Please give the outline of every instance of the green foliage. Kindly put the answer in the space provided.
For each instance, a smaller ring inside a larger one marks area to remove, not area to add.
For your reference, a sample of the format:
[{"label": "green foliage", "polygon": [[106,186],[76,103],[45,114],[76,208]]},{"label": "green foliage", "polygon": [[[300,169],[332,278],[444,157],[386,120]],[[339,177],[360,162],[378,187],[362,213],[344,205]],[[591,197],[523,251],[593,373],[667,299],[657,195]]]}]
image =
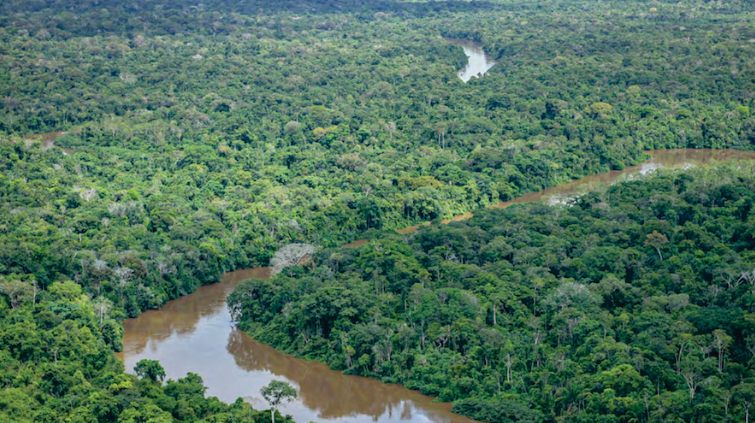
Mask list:
[{"label": "green foliage", "polygon": [[[0,396],[0,418],[11,421],[226,421],[245,407],[206,400],[195,376],[161,387],[158,363],[143,363],[141,380],[123,375],[111,353],[121,349],[122,321],[218,280],[224,271],[265,264],[283,245],[308,244],[334,247],[376,231],[447,218],[580,177],[641,162],[648,148],[751,148],[755,145],[754,86],[749,58],[754,56],[753,2],[576,2],[569,0],[464,2],[458,1],[222,1],[10,0],[0,3],[0,275],[3,387]],[[460,227],[427,230],[408,246],[391,236],[354,252],[324,252],[314,272],[291,269],[278,278],[290,291],[273,295],[273,284],[256,280],[240,287],[232,304],[237,315],[255,314],[270,325],[260,336],[272,343],[351,372],[403,383],[444,399],[462,399],[465,414],[490,413],[485,419],[539,418],[527,403],[549,417],[659,419],[677,414],[721,417],[719,407],[708,403],[749,374],[751,320],[739,316],[749,304],[751,230],[750,207],[741,180],[713,192],[682,176],[668,195],[621,200],[622,212],[613,216],[612,199],[567,210],[532,207],[502,215],[527,227],[527,231],[488,222],[502,217],[485,213]],[[462,50],[441,37],[478,40],[498,63],[485,77],[463,84],[454,74],[466,62]],[[57,149],[27,135],[64,130]],[[737,398],[725,403],[724,418],[750,410]],[[655,343],[652,327],[675,339]],[[249,419],[262,422],[267,416],[249,410]],[[67,332],[81,345],[68,346]],[[656,393],[645,403],[639,392]],[[581,219],[596,219],[586,230]],[[589,387],[593,396],[577,395]]]},{"label": "green foliage", "polygon": [[[250,421],[257,423],[268,423],[271,418],[269,412],[252,410],[240,400],[229,406],[212,397],[206,398],[202,378],[192,373],[177,381],[169,380],[166,384],[156,383],[165,377],[164,371],[158,362],[149,360],[140,361],[134,370],[138,376],[125,374],[122,362],[116,358],[106,340],[107,335],[100,330],[100,318],[87,297],[80,298],[80,286],[73,284],[55,284],[55,297],[43,296],[35,306],[28,302],[0,312],[0,422],[46,422],[55,423],[64,421],[156,423]],[[290,419],[282,418],[283,422],[290,423]]]},{"label": "green foliage", "polygon": [[273,380],[269,384],[262,388],[260,392],[263,397],[272,407],[276,409],[284,403],[289,402],[296,398],[297,394],[295,389],[286,382],[277,380]]},{"label": "green foliage", "polygon": [[275,415],[278,408],[284,404],[293,401],[297,396],[297,392],[291,385],[284,381],[274,380],[267,385],[261,388],[260,392],[263,398],[267,401],[270,406],[271,416],[271,421],[275,423]]},{"label": "green foliage", "polygon": [[[604,2],[583,7],[570,1],[520,2],[308,2],[208,2],[201,8],[184,0],[165,5],[141,0],[129,3],[106,0],[98,2],[5,2],[0,8],[0,97],[0,169],[0,274],[33,275],[43,290],[56,281],[76,281],[86,293],[111,300],[117,313],[132,317],[218,279],[223,271],[266,264],[275,250],[290,243],[306,243],[334,247],[359,238],[366,229],[398,229],[418,222],[450,217],[589,174],[639,163],[646,149],[680,147],[753,148],[755,124],[751,115],[754,88],[742,58],[752,56],[751,4],[665,4],[652,14],[644,1]],[[498,63],[486,77],[463,84],[454,74],[465,61],[462,49],[439,36],[478,40]],[[18,135],[69,129],[56,143],[74,149],[69,156]]]},{"label": "green foliage", "polygon": [[677,417],[686,421],[744,421],[750,381],[753,377],[753,278],[755,238],[751,237],[755,198],[755,166],[742,162],[705,169],[666,171],[585,194],[560,205],[526,204],[499,210],[479,211],[468,221],[425,227],[410,236],[388,235],[355,249],[325,250],[313,257],[318,265],[285,271],[268,281],[254,280],[242,283],[227,300],[234,316],[253,337],[297,356],[322,361],[339,370],[401,384],[453,403],[455,411],[485,422],[605,421],[609,422],[656,421]]},{"label": "green foliage", "polygon": [[454,403],[453,411],[470,417],[476,420],[493,423],[543,423],[545,418],[539,411],[530,409],[524,405],[515,401],[506,399],[496,400],[484,400],[477,398],[467,398]]},{"label": "green foliage", "polygon": [[153,382],[163,381],[165,377],[165,372],[163,368],[158,361],[144,359],[137,363],[134,369],[135,372],[140,378],[149,380]]}]

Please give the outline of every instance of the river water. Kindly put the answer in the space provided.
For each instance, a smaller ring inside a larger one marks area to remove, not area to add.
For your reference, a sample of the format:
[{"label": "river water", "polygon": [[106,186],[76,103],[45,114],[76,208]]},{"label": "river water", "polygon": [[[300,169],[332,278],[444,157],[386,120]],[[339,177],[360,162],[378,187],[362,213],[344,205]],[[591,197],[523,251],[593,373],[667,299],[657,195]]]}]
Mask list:
[{"label": "river water", "polygon": [[483,75],[496,63],[484,51],[481,44],[472,41],[459,39],[452,39],[446,38],[447,41],[453,44],[460,45],[464,50],[465,55],[468,57],[468,64],[456,75],[466,83],[473,77],[478,77]]},{"label": "river water", "polygon": [[[258,397],[260,388],[274,379],[286,380],[298,390],[299,398],[281,410],[284,414],[290,414],[299,422],[456,422],[473,423],[470,419],[450,413],[450,404],[434,403],[433,399],[397,385],[391,385],[330,370],[324,364],[298,359],[257,342],[234,327],[225,302],[226,297],[243,279],[268,277],[268,268],[256,268],[227,273],[218,284],[201,287],[194,293],[168,303],[160,310],[148,311],[136,318],[125,321],[124,352],[120,355],[130,372],[140,359],[160,360],[169,378],[176,379],[191,371],[202,376],[208,388],[207,394],[232,403],[237,397]],[[517,203],[540,201],[559,201],[602,185],[660,168],[687,166],[729,159],[755,160],[755,153],[729,150],[661,150],[649,152],[652,159],[640,165],[588,177],[524,196],[494,206],[504,208]],[[452,219],[457,220],[468,218],[471,213]],[[262,401],[256,408],[268,408]],[[347,246],[356,246],[366,241],[360,241]],[[416,230],[416,226],[399,232]]]},{"label": "river water", "polygon": [[[46,133],[34,134],[23,137],[24,140],[41,140],[43,149],[47,150],[55,146],[55,141],[62,136],[69,133],[69,131],[57,131]],[[73,150],[61,147],[58,147],[65,153],[63,154],[69,155],[73,153]]]},{"label": "river water", "polygon": [[[292,384],[298,392],[298,399],[281,410],[284,414],[292,414],[297,422],[443,422],[474,423],[470,419],[450,413],[450,404],[434,403],[432,398],[396,385],[385,384],[376,380],[355,376],[347,376],[331,370],[324,364],[295,358],[256,341],[235,327],[232,323],[225,300],[237,284],[249,278],[267,278],[268,268],[255,268],[226,273],[220,283],[201,287],[193,293],[168,303],[160,310],[148,311],[136,318],[125,321],[124,352],[121,356],[130,373],[138,361],[145,358],[159,360],[165,369],[168,377],[175,379],[185,376],[188,371],[200,374],[208,388],[207,394],[231,403],[238,397],[260,397],[259,390],[274,379],[285,380]],[[262,400],[255,408],[268,408]]]}]

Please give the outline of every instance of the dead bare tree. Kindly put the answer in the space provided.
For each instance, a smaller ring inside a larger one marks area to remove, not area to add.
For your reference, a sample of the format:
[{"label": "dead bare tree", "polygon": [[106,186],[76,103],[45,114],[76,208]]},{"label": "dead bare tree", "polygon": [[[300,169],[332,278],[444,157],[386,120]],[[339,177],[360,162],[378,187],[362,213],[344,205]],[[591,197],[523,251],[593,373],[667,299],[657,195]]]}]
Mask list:
[{"label": "dead bare tree", "polygon": [[8,296],[11,307],[13,309],[17,308],[21,303],[25,301],[31,296],[32,286],[19,280],[13,280],[11,281],[4,281],[0,282],[0,292]]},{"label": "dead bare tree", "polygon": [[101,328],[104,322],[104,317],[110,310],[113,306],[112,302],[108,299],[103,297],[98,297],[91,302],[95,310],[99,314],[100,320],[100,326]]},{"label": "dead bare tree", "polygon": [[118,267],[114,269],[114,273],[117,279],[120,290],[120,294],[121,300],[122,302],[127,288],[131,283],[131,279],[134,272],[132,269],[123,267]]},{"label": "dead bare tree", "polygon": [[270,262],[271,268],[271,275],[275,275],[281,272],[285,267],[294,266],[298,266],[306,263],[311,258],[310,256],[316,251],[316,247],[309,244],[294,243],[283,246],[276,252]]},{"label": "dead bare tree", "polygon": [[95,198],[97,194],[97,190],[93,188],[88,188],[90,189],[83,189],[83,190],[79,192],[80,197],[86,201],[87,202],[88,202]]}]

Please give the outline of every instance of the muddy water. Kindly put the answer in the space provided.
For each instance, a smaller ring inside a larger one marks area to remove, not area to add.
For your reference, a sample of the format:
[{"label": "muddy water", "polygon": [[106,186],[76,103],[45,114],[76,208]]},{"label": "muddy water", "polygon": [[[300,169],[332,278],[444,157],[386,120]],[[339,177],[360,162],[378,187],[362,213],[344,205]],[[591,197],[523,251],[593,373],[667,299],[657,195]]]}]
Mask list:
[{"label": "muddy water", "polygon": [[[53,147],[56,140],[60,137],[64,135],[69,133],[71,131],[57,131],[46,133],[34,134],[23,137],[24,140],[36,140],[41,139],[42,143],[42,147],[45,151]],[[70,155],[74,150],[59,147],[66,155]]]},{"label": "muddy water", "polygon": [[[297,388],[299,399],[282,410],[300,422],[447,422],[472,423],[469,419],[451,413],[449,404],[433,403],[433,399],[402,387],[332,371],[322,364],[298,359],[261,344],[234,328],[224,299],[240,281],[251,278],[266,278],[269,272],[265,267],[226,273],[220,283],[198,289],[195,293],[170,302],[159,310],[146,312],[137,318],[125,321],[124,350],[122,357],[129,372],[140,359],[160,359],[169,378],[178,379],[190,371],[200,374],[208,387],[208,395],[214,395],[225,401],[247,396],[258,397],[260,388],[274,379],[285,379]],[[642,174],[654,169],[700,164],[733,158],[755,160],[755,152],[698,150],[665,150],[649,152],[652,159],[638,166],[592,176],[500,203],[494,207],[507,207],[512,204],[539,201],[558,201],[632,175]],[[359,246],[367,241],[361,240],[347,246]],[[472,216],[467,213],[452,220],[459,220]],[[416,225],[400,232],[416,230]],[[267,408],[263,401],[257,408]]]},{"label": "muddy water", "polygon": [[[580,194],[591,191],[601,186],[607,185],[661,168],[679,168],[735,159],[744,160],[755,160],[755,151],[695,149],[671,149],[667,150],[660,150],[646,151],[652,158],[636,166],[627,167],[623,170],[604,172],[568,182],[536,192],[528,193],[508,201],[502,201],[488,208],[505,208],[515,204],[546,201],[551,204],[561,202]],[[473,214],[470,212],[442,221],[447,224],[453,221],[459,221],[471,218]],[[397,232],[404,234],[416,231],[422,225],[416,225],[397,230]],[[367,241],[360,240],[352,243],[358,246]]]},{"label": "muddy water", "polygon": [[[286,380],[298,390],[298,400],[282,409],[283,413],[293,415],[297,422],[427,422],[472,423],[473,421],[450,412],[450,404],[434,403],[432,398],[396,385],[385,384],[375,380],[342,374],[331,370],[324,364],[295,358],[256,341],[233,326],[225,301],[226,297],[239,282],[251,278],[268,278],[268,268],[257,268],[226,273],[218,284],[201,287],[196,292],[168,303],[160,310],[148,311],[138,317],[125,321],[124,352],[121,356],[129,372],[141,358],[160,360],[169,378],[178,379],[190,371],[200,374],[208,387],[207,394],[231,403],[238,397],[259,397],[260,389],[274,379]],[[256,408],[268,408],[262,400]]]}]

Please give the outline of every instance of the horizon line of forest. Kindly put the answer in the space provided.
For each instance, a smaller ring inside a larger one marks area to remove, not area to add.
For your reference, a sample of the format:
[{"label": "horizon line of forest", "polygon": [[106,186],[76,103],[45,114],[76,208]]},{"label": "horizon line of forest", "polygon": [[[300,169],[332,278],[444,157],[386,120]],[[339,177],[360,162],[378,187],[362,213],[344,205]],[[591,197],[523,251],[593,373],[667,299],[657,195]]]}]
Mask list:
[{"label": "horizon line of forest", "polygon": [[[78,413],[114,416],[125,412],[145,416],[160,409],[178,420],[197,421],[213,415],[209,407],[187,416],[138,389],[104,393],[103,369],[119,373],[106,356],[122,349],[122,321],[215,281],[226,271],[266,264],[285,245],[302,243],[330,248],[364,237],[382,238],[385,231],[447,218],[588,175],[633,165],[646,159],[645,149],[688,148],[755,149],[755,81],[751,78],[755,55],[754,6],[748,2],[611,1],[598,3],[565,1],[413,2],[232,2],[215,0],[199,5],[183,0],[164,5],[146,0],[11,1],[0,4],[0,279],[3,317],[0,358],[7,361],[4,399],[31,404],[23,416],[54,421]],[[485,77],[464,84],[455,75],[466,61],[461,47],[447,43],[442,37],[476,40],[498,62]],[[70,327],[85,329],[93,336],[89,346],[107,365],[82,364],[80,350],[71,348],[66,369],[50,373],[43,363],[56,367],[62,347],[48,347]],[[74,151],[47,150],[22,135],[75,128],[57,143]],[[107,399],[108,407],[87,397],[95,392]],[[126,397],[145,400],[134,408]],[[23,331],[40,332],[22,340]]]}]

